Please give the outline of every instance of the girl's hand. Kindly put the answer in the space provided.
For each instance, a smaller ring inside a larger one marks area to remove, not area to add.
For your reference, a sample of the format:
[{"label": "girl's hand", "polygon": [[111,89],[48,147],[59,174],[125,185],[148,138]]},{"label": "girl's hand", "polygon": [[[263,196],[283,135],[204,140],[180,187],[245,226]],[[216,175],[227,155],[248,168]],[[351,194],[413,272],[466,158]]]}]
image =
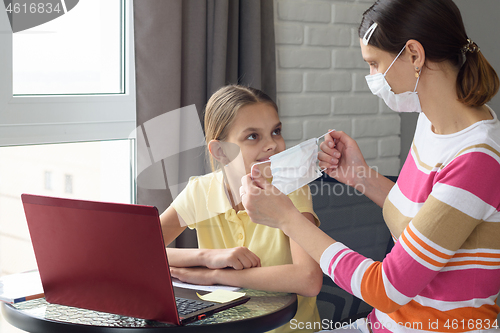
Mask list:
[{"label": "girl's hand", "polygon": [[266,181],[265,179],[256,168],[252,168],[252,174],[247,175],[242,178],[242,186],[240,189],[240,195],[242,198],[242,202],[249,216],[254,223],[261,224],[276,228],[282,229],[285,223],[294,220],[290,217],[295,214],[301,215],[289,198],[275,187]]},{"label": "girl's hand", "polygon": [[205,266],[211,269],[217,269],[229,267],[238,270],[254,267],[261,267],[260,258],[246,247],[234,247],[236,248],[222,249],[210,249],[204,250],[203,259]]},{"label": "girl's hand", "polygon": [[355,140],[350,137],[342,131],[333,131],[325,136],[325,141],[320,144],[321,152],[318,153],[319,167],[322,169],[326,168],[325,172],[331,177],[343,183],[351,186],[355,188],[358,184],[362,183],[363,179],[368,175],[371,169],[367,165],[359,148]]},{"label": "girl's hand", "polygon": [[200,285],[213,285],[217,283],[215,279],[215,274],[216,270],[212,270],[208,268],[200,267],[186,268],[174,267],[170,267],[170,273],[173,278],[176,278],[185,283],[195,284]]}]

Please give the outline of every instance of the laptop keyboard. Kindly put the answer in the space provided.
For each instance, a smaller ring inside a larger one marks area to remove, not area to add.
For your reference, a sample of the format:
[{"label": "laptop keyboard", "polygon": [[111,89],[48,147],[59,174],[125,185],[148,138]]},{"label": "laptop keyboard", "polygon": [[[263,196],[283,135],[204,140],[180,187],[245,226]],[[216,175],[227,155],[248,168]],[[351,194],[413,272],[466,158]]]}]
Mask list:
[{"label": "laptop keyboard", "polygon": [[207,308],[213,306],[214,304],[200,300],[186,299],[187,298],[176,297],[177,308],[180,315],[185,315]]}]

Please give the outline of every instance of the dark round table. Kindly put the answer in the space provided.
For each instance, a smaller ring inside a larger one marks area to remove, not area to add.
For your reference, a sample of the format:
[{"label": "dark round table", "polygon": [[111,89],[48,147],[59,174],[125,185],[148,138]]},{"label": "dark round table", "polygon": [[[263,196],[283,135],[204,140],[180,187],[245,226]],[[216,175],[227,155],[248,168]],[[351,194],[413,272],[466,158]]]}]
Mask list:
[{"label": "dark round table", "polygon": [[183,326],[179,326],[83,309],[48,303],[42,298],[15,304],[2,304],[2,312],[8,322],[18,328],[33,333],[83,332],[87,333],[146,332],[243,332],[264,332],[286,324],[295,315],[297,308],[297,298],[295,294],[259,291],[247,289],[242,289],[251,299],[246,303],[218,313],[199,321]]}]

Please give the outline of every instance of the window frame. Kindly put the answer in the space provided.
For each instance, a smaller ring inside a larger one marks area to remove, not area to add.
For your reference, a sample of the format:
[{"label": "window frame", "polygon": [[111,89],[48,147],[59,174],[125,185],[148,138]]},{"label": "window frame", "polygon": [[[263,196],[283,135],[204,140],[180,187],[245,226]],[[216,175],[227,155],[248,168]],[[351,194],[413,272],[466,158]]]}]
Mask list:
[{"label": "window frame", "polygon": [[0,76],[0,146],[77,142],[122,139],[134,139],[133,134],[136,126],[135,69],[133,42],[133,0],[124,0],[124,75],[124,94],[68,95],[49,95],[13,96],[13,66],[12,41],[13,35],[6,11],[2,10],[0,14],[0,72],[6,74]]}]

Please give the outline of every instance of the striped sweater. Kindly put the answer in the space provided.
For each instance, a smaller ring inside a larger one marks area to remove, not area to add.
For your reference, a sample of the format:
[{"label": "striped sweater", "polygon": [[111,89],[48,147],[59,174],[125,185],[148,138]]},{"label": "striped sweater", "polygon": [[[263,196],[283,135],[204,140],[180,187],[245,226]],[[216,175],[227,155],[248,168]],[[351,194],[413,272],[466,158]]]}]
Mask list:
[{"label": "striped sweater", "polygon": [[396,243],[393,249],[382,262],[375,262],[351,250],[340,243],[333,243],[321,256],[321,267],[339,286],[373,306],[375,310],[368,317],[373,332],[462,332],[486,330],[498,325],[496,321],[500,308],[495,304],[500,287],[500,124],[493,112],[494,119],[479,122],[459,132],[448,135],[433,134],[431,123],[423,113],[419,117],[413,144],[397,182],[388,195],[383,208],[384,218]]}]

